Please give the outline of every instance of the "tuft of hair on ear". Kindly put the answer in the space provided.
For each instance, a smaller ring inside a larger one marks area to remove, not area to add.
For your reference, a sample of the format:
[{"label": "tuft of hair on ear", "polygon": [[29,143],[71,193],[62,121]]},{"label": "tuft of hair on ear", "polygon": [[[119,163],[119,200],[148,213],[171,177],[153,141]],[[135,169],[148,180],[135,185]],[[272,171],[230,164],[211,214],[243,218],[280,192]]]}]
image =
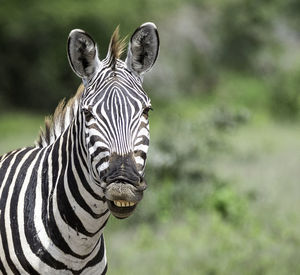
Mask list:
[{"label": "tuft of hair on ear", "polygon": [[116,63],[116,59],[119,59],[124,51],[126,47],[126,42],[127,36],[122,39],[120,39],[119,34],[119,25],[118,25],[112,35],[110,40],[108,54],[108,58],[110,66],[114,69]]}]

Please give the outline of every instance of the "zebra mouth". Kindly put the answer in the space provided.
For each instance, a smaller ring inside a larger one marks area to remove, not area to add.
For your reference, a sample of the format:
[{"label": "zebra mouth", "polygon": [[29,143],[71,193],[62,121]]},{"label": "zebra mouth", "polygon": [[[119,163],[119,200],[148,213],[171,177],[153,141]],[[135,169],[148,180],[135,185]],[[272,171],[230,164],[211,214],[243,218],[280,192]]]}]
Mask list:
[{"label": "zebra mouth", "polygon": [[129,217],[133,212],[135,209],[137,205],[137,203],[125,201],[123,200],[118,200],[110,201],[112,200],[107,200],[108,207],[113,216],[117,218],[122,219]]},{"label": "zebra mouth", "polygon": [[128,217],[132,214],[136,207],[138,203],[143,197],[143,191],[138,190],[136,187],[131,184],[118,182],[115,182],[108,185],[105,190],[105,195],[110,212],[117,218],[123,219]]}]

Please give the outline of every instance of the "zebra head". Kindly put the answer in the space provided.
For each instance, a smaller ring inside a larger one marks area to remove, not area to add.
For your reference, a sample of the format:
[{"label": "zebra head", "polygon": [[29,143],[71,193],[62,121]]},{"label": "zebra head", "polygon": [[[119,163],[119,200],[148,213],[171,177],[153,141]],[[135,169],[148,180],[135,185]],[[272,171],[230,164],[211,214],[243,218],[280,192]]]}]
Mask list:
[{"label": "zebra head", "polygon": [[93,39],[84,31],[77,29],[71,31],[68,41],[68,58],[73,71],[82,79],[85,89],[81,99],[79,109],[82,115],[83,130],[85,134],[84,150],[87,152],[89,168],[92,180],[103,188],[104,194],[110,211],[116,218],[126,218],[131,214],[143,196],[143,192],[147,187],[144,177],[145,164],[149,143],[149,130],[148,113],[151,108],[150,100],[142,87],[143,74],[150,70],[157,58],[159,47],[159,39],[156,27],[153,23],[146,23],[138,27],[131,37],[129,44],[126,60],[122,61],[120,57],[124,47],[124,40],[120,41],[118,37],[118,27],[112,36],[106,58],[101,61],[98,56],[98,49]]}]

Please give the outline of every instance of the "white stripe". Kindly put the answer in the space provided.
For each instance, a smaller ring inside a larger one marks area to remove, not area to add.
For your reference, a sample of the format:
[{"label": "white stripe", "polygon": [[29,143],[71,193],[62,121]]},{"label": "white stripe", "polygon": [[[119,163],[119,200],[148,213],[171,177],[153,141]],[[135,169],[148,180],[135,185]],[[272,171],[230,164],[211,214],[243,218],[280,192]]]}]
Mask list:
[{"label": "white stripe", "polygon": [[[24,209],[23,209],[26,191],[30,182],[31,177],[33,170],[33,168],[36,163],[41,152],[41,150],[35,157],[35,159],[30,165],[27,170],[27,172],[19,194],[18,211],[18,222],[20,238],[21,245],[23,253],[27,260],[34,269],[39,270],[43,270],[43,274],[59,274],[58,270],[52,268],[46,264],[38,257],[32,252],[30,247],[27,241],[25,233],[24,220]],[[41,200],[35,206],[35,208],[41,208]],[[38,178],[40,179],[41,175],[39,173]],[[65,274],[71,274],[69,271]]]},{"label": "white stripe", "polygon": [[[58,208],[58,203],[57,199],[58,193],[58,184],[63,184],[58,182],[59,178],[58,176],[53,196],[53,204],[52,208],[54,216],[55,221],[63,238],[73,252],[80,255],[84,255],[91,252],[93,249],[95,244],[99,238],[102,232],[101,231],[92,237],[88,237],[81,233],[75,230],[67,224],[61,216],[61,214]],[[63,138],[61,138],[58,163],[62,163],[62,157],[61,153],[64,148],[62,148]],[[87,258],[91,259],[98,252],[94,250],[92,254]],[[60,165],[58,174],[61,174],[62,167]],[[105,217],[102,218],[105,219]]]},{"label": "white stripe", "polygon": [[65,123],[65,127],[66,129],[67,125],[70,125],[71,121],[70,108],[73,108],[71,107],[66,107],[65,118],[64,125]]},{"label": "white stripe", "polygon": [[[97,194],[101,196],[103,195],[103,191],[101,187],[96,184],[93,180],[91,173],[87,171],[85,167],[82,162],[81,158],[79,158],[80,165],[84,174],[84,176],[86,179],[89,185],[95,194]],[[76,142],[76,151],[79,152],[78,142]],[[80,185],[82,184],[79,184],[79,187],[84,189],[85,191],[85,188]],[[91,203],[93,202],[86,197],[90,202]],[[82,189],[80,189],[81,194],[82,193]]]},{"label": "white stripe", "polygon": [[14,176],[10,185],[8,194],[7,198],[7,202],[4,215],[5,221],[5,227],[8,245],[8,250],[10,257],[16,268],[21,274],[28,274],[23,268],[19,261],[15,251],[13,243],[13,239],[16,237],[18,238],[19,236],[12,236],[12,233],[10,221],[10,208],[12,195],[14,192],[15,185],[16,183],[16,179],[19,174],[21,166],[23,165],[27,158],[34,150],[31,150],[25,154],[19,163],[15,171]]},{"label": "white stripe", "polygon": [[[3,265],[5,270],[8,274],[13,274],[13,273],[8,264],[7,263],[6,259],[5,258],[4,249],[2,245],[2,241],[1,234],[0,235],[0,252],[1,250],[0,257],[0,261]],[[0,270],[0,274],[2,274],[1,272]]]},{"label": "white stripe", "polygon": [[[102,144],[104,144],[104,143],[97,141],[99,142],[94,142],[96,143],[92,146],[94,147],[90,147],[89,150],[90,155],[93,155]],[[102,160],[101,159],[106,157],[109,156],[109,152],[107,151],[103,151],[105,152],[101,152],[96,156],[95,156],[98,160]]]},{"label": "white stripe", "polygon": [[[7,273],[13,273],[8,264],[5,257],[5,253],[2,253],[2,251],[4,251],[1,235],[0,233],[0,252],[1,250],[0,256],[0,260],[3,264],[4,268],[5,269]],[[5,176],[2,182],[2,184],[0,188],[0,198],[1,198],[4,187],[6,184],[7,179],[13,164],[14,164],[17,155],[18,154],[14,155],[9,164],[8,168],[7,168]],[[2,213],[0,211],[0,218]],[[21,151],[20,151],[21,153],[24,149]],[[4,212],[3,215],[5,214]]]},{"label": "white stripe", "polygon": [[[38,237],[42,245],[53,258],[63,263],[69,268],[75,268],[79,269],[83,266],[79,259],[65,253],[57,247],[56,247],[52,241],[48,236],[46,232],[46,230],[42,221],[42,207],[35,207],[34,218],[35,225],[37,233],[37,237]],[[36,192],[35,205],[41,205],[42,200],[41,177],[39,176],[38,178]],[[40,176],[42,172],[42,162],[41,164],[38,172]],[[49,155],[50,157],[51,159],[51,155]],[[50,188],[49,191],[51,191]]]},{"label": "white stripe", "polygon": [[142,157],[138,156],[134,158],[136,159],[135,160],[137,164],[145,165],[144,164],[144,159]]},{"label": "white stripe", "polygon": [[[76,169],[74,161],[74,154],[71,154],[71,157],[72,171],[74,175],[78,188],[79,192],[87,205],[89,205],[90,209],[96,214],[100,214],[104,212],[106,209],[106,207],[103,202],[96,199],[90,194],[83,185]],[[82,171],[83,171],[85,178],[89,185],[90,181],[89,180],[90,175],[87,172],[83,164],[81,159],[78,154],[78,157]],[[100,195],[104,195],[103,194],[101,187],[100,189],[96,191],[96,194]],[[76,150],[78,153],[78,142],[76,142]],[[73,135],[72,137],[72,142],[74,145]],[[92,183],[92,185],[96,186],[96,184]]]},{"label": "white stripe", "polygon": [[149,137],[149,131],[147,129],[143,127],[138,133],[138,137],[144,136]]},{"label": "white stripe", "polygon": [[90,233],[94,233],[98,230],[97,229],[101,227],[101,219],[100,221],[95,219],[79,205],[72,195],[72,194],[69,187],[67,175],[66,171],[64,178],[64,186],[67,198],[72,208],[73,209],[69,211],[74,211],[76,215],[81,221],[86,231]]},{"label": "white stripe", "polygon": [[109,167],[109,162],[105,162],[101,164],[98,168],[99,175],[100,173],[101,172]]},{"label": "white stripe", "polygon": [[[100,237],[102,233],[101,231],[92,237],[88,237],[79,232],[78,232],[68,225],[62,218],[58,208],[57,195],[57,187],[54,189],[56,189],[53,195],[53,209],[55,221],[58,227],[63,238],[73,252],[77,254],[82,255],[89,253],[93,250],[94,246],[94,245]],[[94,250],[93,253],[87,258],[91,259],[96,256],[97,251]],[[103,217],[103,219],[108,216],[109,212],[108,210],[108,214]]]},{"label": "white stripe", "polygon": [[138,137],[135,141],[136,144],[143,141],[143,137]]},{"label": "white stripe", "polygon": [[[59,247],[55,246],[51,239],[47,236],[46,230],[42,221],[42,207],[36,207],[35,210],[34,220],[38,238],[39,238],[43,246],[53,258],[60,262],[64,263],[67,267],[75,270],[79,270],[83,268],[89,260],[93,258],[99,249],[96,247],[94,253],[87,258],[82,260],[72,256],[63,252]],[[38,179],[36,193],[36,205],[41,205],[42,199],[41,178],[39,175]],[[37,174],[41,175],[42,173],[42,160]],[[49,153],[48,158],[50,159],[53,157]],[[50,160],[48,164],[52,164]],[[58,274],[61,274],[61,270]],[[51,189],[48,190],[51,191]],[[49,273],[52,274],[54,273]]]},{"label": "white stripe", "polygon": [[146,123],[144,124],[148,124],[148,120],[143,116],[141,116],[141,122]]},{"label": "white stripe", "polygon": [[149,146],[147,145],[141,144],[139,145],[134,147],[134,150],[139,150],[144,152],[147,153]]},{"label": "white stripe", "polygon": [[[99,263],[94,266],[87,268],[83,271],[83,274],[88,275],[102,274],[106,265],[107,261],[106,253],[106,249],[104,246],[104,254],[102,259]],[[104,241],[103,239],[103,244],[105,247]],[[101,244],[100,240],[99,243]]]}]

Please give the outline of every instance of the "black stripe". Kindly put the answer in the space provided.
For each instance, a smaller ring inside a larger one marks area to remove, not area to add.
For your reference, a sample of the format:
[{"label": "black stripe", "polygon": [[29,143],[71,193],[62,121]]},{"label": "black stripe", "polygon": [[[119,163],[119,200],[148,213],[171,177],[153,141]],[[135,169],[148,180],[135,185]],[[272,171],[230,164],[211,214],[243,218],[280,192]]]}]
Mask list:
[{"label": "black stripe", "polygon": [[[13,151],[11,151],[1,156],[0,157],[0,162],[4,161],[5,159],[14,153],[17,153]],[[0,163],[0,169],[1,167],[2,163],[1,165]]]},{"label": "black stripe", "polygon": [[[104,242],[103,233],[100,237],[99,241],[101,242],[99,251],[94,258],[87,263],[83,269],[79,271],[79,274],[85,269],[89,267],[95,266],[97,264],[102,261],[102,260],[104,256],[105,250],[105,246]],[[103,273],[101,274],[106,274],[104,273]],[[105,269],[104,270],[105,272]]]},{"label": "black stripe", "polygon": [[[102,201],[104,201],[104,198],[95,193],[90,186],[86,178],[82,169],[87,169],[85,170],[88,171],[89,171],[86,162],[86,158],[83,158],[82,154],[80,150],[82,148],[78,145],[80,144],[76,144],[78,147],[78,151],[75,145],[73,145],[73,152],[74,162],[75,168],[84,188],[96,199]],[[73,131],[73,140],[77,142],[76,134],[77,133]],[[84,167],[82,168],[80,162],[79,163],[80,158]]]},{"label": "black stripe", "polygon": [[[60,231],[55,221],[53,210],[53,194],[55,186],[57,181],[58,175],[58,171],[59,165],[58,167],[59,146],[60,138],[55,142],[52,154],[48,157],[52,158],[52,164],[53,184],[49,199],[49,213],[47,211],[47,201],[44,201],[45,204],[43,208],[45,212],[42,213],[46,223],[45,226],[48,236],[52,240],[54,244],[67,254],[80,258],[85,258],[73,252],[68,245],[62,236]],[[65,152],[67,136],[67,132],[65,132],[63,137],[62,152],[62,163],[60,164],[62,167],[62,171],[59,177],[59,181],[63,180],[62,174],[63,175],[66,164],[66,152]],[[49,215],[49,219],[45,219],[48,217],[48,213]]]},{"label": "black stripe", "polygon": [[145,136],[142,136],[138,137],[143,139],[134,145],[135,147],[139,145],[145,145],[149,146],[149,138],[148,138]]},{"label": "black stripe", "polygon": [[[88,167],[86,161],[83,161],[87,159],[87,150],[86,146],[84,146],[86,142],[85,138],[85,134],[83,131],[83,119],[81,115],[80,117],[80,113],[79,113],[76,120],[74,125],[72,134],[75,139],[73,138],[78,149],[76,152],[78,155],[78,156],[82,161],[83,165],[86,170],[88,170]],[[74,149],[75,151],[75,147],[74,145]]]},{"label": "black stripe", "polygon": [[[66,145],[62,146],[61,152],[62,154],[62,167],[59,178],[57,188],[57,203],[58,209],[63,220],[72,228],[78,232],[79,232],[87,236],[93,236],[93,234],[92,234],[85,229],[81,221],[76,215],[70,204],[68,197],[67,197],[64,185],[65,180],[64,179],[65,172],[69,170],[70,164],[70,159],[68,159],[67,152],[65,151],[70,151],[71,147],[71,142],[69,139],[68,148]],[[67,137],[66,135],[65,140]]]},{"label": "black stripe", "polygon": [[[87,191],[88,192],[96,199],[103,202],[105,201],[105,199],[102,195],[102,197],[95,193],[90,186],[89,183],[85,177],[84,173],[80,164],[78,160],[77,161],[78,157],[77,155],[74,155],[74,160],[75,168],[81,181],[83,186]],[[87,171],[88,173],[88,170]]]},{"label": "black stripe", "polygon": [[[12,154],[10,155],[6,158],[5,159],[1,164],[0,171],[1,171],[0,176],[0,188],[2,184],[6,184],[3,182],[4,176],[5,178],[6,173],[11,161],[15,154]],[[20,152],[16,152],[17,155]]]},{"label": "black stripe", "polygon": [[5,270],[1,260],[0,261],[0,271],[2,275],[7,275],[7,274]]},{"label": "black stripe", "polygon": [[[10,224],[12,232],[14,249],[18,259],[23,268],[30,274],[35,275],[39,274],[30,264],[27,260],[22,249],[20,238],[18,219],[18,214],[19,195],[22,187],[24,183],[25,176],[29,173],[33,171],[28,169],[31,164],[35,159],[39,150],[37,149],[32,151],[25,161],[21,167],[18,175],[16,179],[14,190],[11,200],[10,205]],[[20,205],[19,207],[23,208],[23,205]]]},{"label": "black stripe", "polygon": [[[33,253],[38,257],[44,262],[50,266],[56,269],[67,269],[67,266],[53,258],[42,245],[38,237],[37,238],[38,233],[36,230],[34,222],[34,211],[36,207],[42,207],[39,205],[35,205],[36,192],[37,182],[37,173],[38,169],[41,164],[40,163],[42,155],[40,155],[38,160],[33,169],[33,172],[31,176],[30,183],[27,188],[25,196],[24,211],[24,215],[25,233],[27,241]],[[46,152],[46,156],[49,153],[49,152]],[[48,150],[49,151],[49,147]]]},{"label": "black stripe", "polygon": [[102,273],[101,274],[101,275],[105,275],[107,272],[108,266],[107,263]]},{"label": "black stripe", "polygon": [[145,161],[147,157],[147,156],[145,152],[140,150],[135,150],[134,152],[134,156],[137,157],[138,156],[144,159]]},{"label": "black stripe", "polygon": [[57,190],[57,205],[61,216],[64,221],[72,228],[79,233],[83,234],[87,236],[91,237],[95,234],[93,234],[85,229],[81,221],[76,215],[70,204],[67,196],[65,190],[63,183],[63,179],[61,179],[58,185]]},{"label": "black stripe", "polygon": [[57,148],[57,143],[49,147],[49,154],[47,151],[47,154],[44,159],[42,166],[42,181],[41,185],[42,199],[42,219],[43,225],[46,229],[47,235],[50,236],[48,230],[47,232],[48,222],[47,217],[48,213],[47,208],[47,204],[50,190],[49,189],[49,184],[48,171],[49,167],[48,162],[48,158],[50,158],[53,156],[50,154],[50,150],[54,147],[56,150]]},{"label": "black stripe", "polygon": [[[67,173],[68,173],[67,177],[68,181],[67,183],[69,187],[70,191],[72,195],[76,201],[80,206],[83,209],[87,212],[95,219],[99,216],[93,212],[91,208],[87,205],[80,193],[77,185],[81,183],[77,183],[73,172],[72,170],[72,166],[71,161],[72,155],[74,156],[74,164],[81,170],[80,164],[77,158],[75,161],[76,151],[76,147],[70,141],[68,150],[71,154],[73,154],[68,157],[70,158],[68,164]],[[83,181],[87,181],[84,179],[83,177]],[[77,168],[76,171],[78,170]]]},{"label": "black stripe", "polygon": [[0,221],[1,227],[0,225],[0,230],[4,252],[6,259],[7,262],[10,268],[14,274],[20,274],[16,268],[10,257],[8,250],[8,246],[6,233],[5,226],[4,212],[5,212],[6,205],[8,205],[7,199],[9,188],[10,185],[16,169],[19,163],[26,153],[32,149],[28,148],[25,150],[17,153],[16,159],[15,160],[12,166],[8,177],[4,187],[2,195],[0,199],[0,208],[1,212]]}]

